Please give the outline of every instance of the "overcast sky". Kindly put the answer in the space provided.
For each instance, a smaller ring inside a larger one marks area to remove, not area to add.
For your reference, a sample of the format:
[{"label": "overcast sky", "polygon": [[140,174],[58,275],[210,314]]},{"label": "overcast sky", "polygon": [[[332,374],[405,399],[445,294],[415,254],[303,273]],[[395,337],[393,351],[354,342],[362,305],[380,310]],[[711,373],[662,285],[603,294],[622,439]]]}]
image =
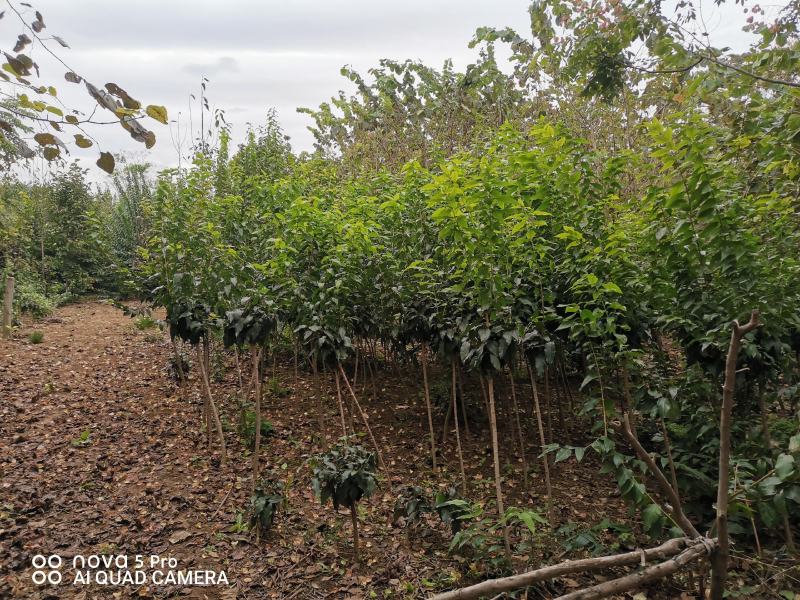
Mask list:
[{"label": "overcast sky", "polygon": [[[212,108],[223,108],[232,127],[235,141],[241,140],[249,123],[261,123],[268,108],[274,107],[295,151],[311,149],[313,138],[306,128],[311,119],[296,112],[298,106],[315,107],[341,89],[353,90],[338,71],[345,64],[364,72],[381,58],[418,59],[437,67],[450,57],[460,69],[474,60],[477,52],[466,47],[477,26],[509,26],[528,34],[527,0],[405,0],[399,3],[374,0],[215,0],[137,0],[131,3],[112,0],[30,0],[42,12],[47,28],[42,34],[59,35],[72,47],[58,52],[69,66],[98,86],[114,81],[143,103],[166,105],[171,120],[181,120],[184,133],[189,125],[190,93],[198,94],[200,79],[204,74],[210,80],[207,93]],[[177,164],[177,153],[171,137],[177,138],[177,125],[163,126],[149,119],[146,124],[157,134],[157,146],[148,152],[117,126],[92,129],[104,150],[151,162],[157,169]],[[42,83],[55,85],[69,107],[92,108],[83,88],[63,80],[64,68],[42,55],[40,48],[34,58],[43,68]],[[705,20],[715,39],[730,45],[743,45],[747,38],[738,31],[743,20],[709,7]],[[4,39],[12,39],[22,30],[8,10],[0,25]],[[70,145],[70,152],[88,166],[98,157],[96,147],[84,152]],[[197,103],[192,110],[197,129]]]}]

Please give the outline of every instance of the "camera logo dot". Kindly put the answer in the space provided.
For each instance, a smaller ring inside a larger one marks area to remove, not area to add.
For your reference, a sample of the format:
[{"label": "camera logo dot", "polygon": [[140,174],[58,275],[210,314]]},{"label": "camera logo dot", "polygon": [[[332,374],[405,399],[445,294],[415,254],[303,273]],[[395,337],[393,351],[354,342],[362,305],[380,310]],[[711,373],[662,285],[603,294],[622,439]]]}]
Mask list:
[{"label": "camera logo dot", "polygon": [[51,585],[56,585],[61,582],[62,576],[60,570],[62,563],[61,557],[57,555],[51,555],[46,557],[40,554],[33,556],[32,563],[35,570],[31,578],[36,585],[43,585],[48,582]]}]

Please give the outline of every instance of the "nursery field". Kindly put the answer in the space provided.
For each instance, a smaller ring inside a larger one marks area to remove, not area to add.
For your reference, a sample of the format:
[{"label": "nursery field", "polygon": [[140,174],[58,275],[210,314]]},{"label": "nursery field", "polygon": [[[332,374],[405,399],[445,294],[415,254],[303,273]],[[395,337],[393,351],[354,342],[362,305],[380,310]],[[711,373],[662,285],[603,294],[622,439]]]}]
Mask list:
[{"label": "nursery field", "polygon": [[[489,4],[475,0],[425,2],[426,19],[413,3],[327,3],[325,13],[301,4],[163,2],[152,10],[121,11],[119,3],[32,4],[5,0],[0,19],[6,33],[0,86],[0,599],[125,598],[528,600],[800,600],[800,0],[762,6],[752,0],[534,0],[511,27],[475,22]],[[393,57],[441,50],[467,24],[470,35],[441,66]],[[342,90],[328,90],[318,67],[341,59]],[[81,50],[73,51],[56,26],[65,26]],[[295,119],[277,112],[297,103]]]},{"label": "nursery field", "polygon": [[[264,441],[263,469],[277,471],[292,482],[286,493],[285,513],[260,543],[241,523],[251,493],[247,460],[239,457],[247,450],[234,430],[226,433],[231,462],[221,469],[218,453],[208,454],[199,427],[201,404],[198,386],[184,402],[168,368],[171,351],[167,336],[155,328],[139,330],[131,319],[107,303],[87,302],[65,307],[43,321],[22,330],[13,340],[0,343],[5,368],[0,374],[0,435],[7,441],[0,466],[0,553],[4,558],[0,596],[31,599],[128,597],[149,598],[415,598],[477,576],[468,558],[449,555],[450,528],[431,519],[410,533],[392,523],[397,487],[406,482],[437,487],[459,484],[453,434],[441,455],[442,473],[432,476],[416,374],[379,368],[375,384],[379,399],[365,395],[364,408],[387,459],[387,472],[374,496],[360,505],[362,565],[353,566],[348,517],[320,506],[311,489],[309,459],[320,438],[333,442],[341,435],[333,378],[325,377],[323,428],[308,407],[315,390],[310,373],[300,372],[296,382],[290,354],[278,362],[276,393],[265,392],[264,413],[275,429]],[[183,569],[211,568],[224,570],[231,587],[140,586],[125,592],[93,586],[51,590],[34,585],[29,574],[31,554],[71,556],[78,554],[154,554],[175,556]],[[559,539],[542,532],[549,542],[518,558],[521,563],[555,561],[567,555],[568,541],[606,519],[620,524],[628,513],[615,488],[597,476],[596,461],[559,463],[552,473],[558,525],[570,531]],[[466,434],[462,440],[471,497],[481,499],[493,496],[491,451],[484,441]],[[507,488],[509,505],[544,505],[541,473],[531,473],[529,489],[522,488],[520,457],[510,454],[503,462],[512,484]],[[238,386],[232,356],[228,355],[224,379],[213,384],[225,422],[234,423],[239,409],[232,401]],[[581,578],[566,577],[538,590],[538,594],[575,589]],[[588,533],[599,545],[620,543],[612,528]],[[32,345],[27,336],[33,329],[44,334],[41,344]],[[635,547],[633,536],[624,544]]]}]

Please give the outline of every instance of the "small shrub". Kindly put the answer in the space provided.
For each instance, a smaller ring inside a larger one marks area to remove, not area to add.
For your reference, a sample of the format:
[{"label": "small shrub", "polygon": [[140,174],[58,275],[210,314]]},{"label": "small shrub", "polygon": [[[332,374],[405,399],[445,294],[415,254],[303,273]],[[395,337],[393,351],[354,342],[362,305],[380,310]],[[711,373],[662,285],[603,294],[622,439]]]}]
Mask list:
[{"label": "small shrub", "polygon": [[400,518],[404,519],[407,526],[419,521],[423,514],[432,512],[433,508],[426,496],[426,491],[417,486],[408,485],[400,489],[394,508],[392,522],[396,524]]},{"label": "small shrub", "polygon": [[255,528],[258,534],[268,531],[273,524],[276,514],[284,499],[282,494],[283,490],[283,486],[281,482],[273,479],[265,478],[259,481],[251,498],[249,510],[249,522],[251,528]]},{"label": "small shrub", "polygon": [[271,377],[267,383],[267,389],[269,393],[272,397],[283,397],[287,396],[291,393],[291,389],[283,386],[279,380],[275,377]]},{"label": "small shrub", "polygon": [[177,360],[174,353],[170,354],[168,370],[171,378],[176,382],[180,382],[180,372],[178,368],[179,360],[184,376],[188,377],[190,369],[190,363],[188,355],[180,351]]},{"label": "small shrub", "polygon": [[14,301],[15,312],[19,314],[26,313],[37,319],[44,317],[52,313],[55,309],[57,305],[56,300],[46,295],[43,286],[37,281],[24,277],[18,277],[15,288]]},{"label": "small shrub", "polygon": [[150,315],[144,315],[134,320],[134,325],[138,330],[143,331],[156,328],[158,326],[158,322]]},{"label": "small shrub", "polygon": [[504,551],[504,544],[502,534],[502,522],[495,519],[484,516],[483,508],[479,505],[474,505],[465,500],[456,498],[447,502],[458,509],[458,517],[452,523],[459,523],[459,527],[452,540],[449,547],[449,552],[457,552],[474,560],[489,565],[489,575],[498,575],[506,573],[510,566]]},{"label": "small shrub", "polygon": [[43,342],[44,338],[44,332],[36,330],[30,333],[29,336],[29,341],[33,344],[39,344]]},{"label": "small shrub", "polygon": [[[254,410],[246,410],[243,414],[244,418],[242,423],[240,423],[240,434],[249,449],[253,450],[255,446],[255,427],[256,415]],[[261,435],[262,439],[272,434],[274,430],[272,423],[262,416],[261,423]]]},{"label": "small shrub", "polygon": [[358,530],[356,505],[362,498],[371,496],[377,485],[375,470],[376,466],[376,455],[357,445],[350,445],[345,437],[341,442],[325,454],[315,457],[311,463],[313,468],[312,487],[323,505],[330,499],[337,512],[340,505],[350,508],[353,530],[354,555],[355,561],[359,563],[358,544]]},{"label": "small shrub", "polygon": [[454,487],[450,487],[447,491],[442,491],[438,492],[435,499],[434,510],[436,511],[443,523],[450,526],[453,534],[458,534],[461,529],[464,522],[476,516],[476,508],[467,500],[460,497]]}]

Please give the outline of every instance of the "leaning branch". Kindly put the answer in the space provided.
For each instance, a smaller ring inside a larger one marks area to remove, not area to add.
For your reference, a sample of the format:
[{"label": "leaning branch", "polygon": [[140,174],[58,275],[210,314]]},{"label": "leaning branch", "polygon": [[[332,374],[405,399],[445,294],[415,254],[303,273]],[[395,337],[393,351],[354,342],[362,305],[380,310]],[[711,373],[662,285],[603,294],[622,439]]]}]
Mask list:
[{"label": "leaning branch", "polygon": [[471,600],[483,597],[492,597],[498,594],[525,587],[535,583],[578,572],[595,571],[616,567],[635,565],[647,561],[664,559],[677,555],[687,548],[692,548],[698,545],[703,549],[703,543],[691,541],[687,538],[674,538],[652,549],[638,550],[622,554],[572,561],[568,561],[520,574],[502,578],[492,579],[467,587],[442,593],[432,597],[431,600]]},{"label": "leaning branch", "polygon": [[676,523],[689,538],[699,538],[700,534],[686,516],[683,510],[679,495],[677,489],[674,489],[648,452],[644,449],[631,429],[629,415],[625,414],[623,418],[624,424],[622,430],[626,438],[633,448],[639,458],[645,462],[662,491],[669,500],[672,508],[671,513]]},{"label": "leaning branch", "polygon": [[753,310],[749,322],[742,327],[737,321],[733,321],[730,343],[726,360],[722,405],[720,415],[719,469],[716,510],[716,530],[719,541],[718,549],[712,557],[711,600],[722,600],[724,593],[727,576],[729,549],[728,516],[731,442],[732,418],[736,380],[736,367],[742,339],[745,335],[759,326],[759,310]]},{"label": "leaning branch", "polygon": [[717,540],[704,538],[695,542],[681,553],[671,559],[644,569],[635,573],[561,596],[556,600],[597,600],[639,588],[650,582],[664,578],[678,571],[688,564],[710,554],[717,547]]}]

